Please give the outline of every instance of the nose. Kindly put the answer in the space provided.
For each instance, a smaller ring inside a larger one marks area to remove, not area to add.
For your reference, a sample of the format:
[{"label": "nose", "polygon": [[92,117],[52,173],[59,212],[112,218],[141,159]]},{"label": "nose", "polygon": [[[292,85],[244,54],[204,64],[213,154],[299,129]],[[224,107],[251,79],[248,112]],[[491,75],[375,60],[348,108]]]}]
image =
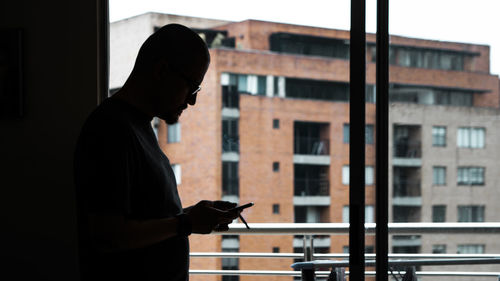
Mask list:
[{"label": "nose", "polygon": [[196,103],[197,93],[193,94],[195,95],[189,95],[187,98],[187,103],[192,106],[194,106]]}]

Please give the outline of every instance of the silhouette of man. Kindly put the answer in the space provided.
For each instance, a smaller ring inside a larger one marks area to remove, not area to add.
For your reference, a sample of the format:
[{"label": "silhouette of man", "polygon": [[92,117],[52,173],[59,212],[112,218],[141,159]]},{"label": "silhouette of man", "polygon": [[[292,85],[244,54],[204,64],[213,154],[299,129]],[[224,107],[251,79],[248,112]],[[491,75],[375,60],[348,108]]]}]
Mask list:
[{"label": "silhouette of man", "polygon": [[82,280],[188,280],[189,256],[188,236],[192,233],[207,234],[214,230],[227,230],[229,223],[238,216],[238,211],[229,211],[235,204],[222,201],[201,201],[196,205],[182,209],[174,175],[168,159],[161,150],[151,126],[152,117],[158,117],[170,124],[176,123],[183,110],[195,104],[200,85],[209,66],[210,58],[207,46],[195,32],[181,25],[171,24],[163,27],[149,37],[141,47],[132,72],[123,87],[112,97],[107,99],[92,112],[82,129],[75,151],[75,182],[77,190],[81,268]]}]

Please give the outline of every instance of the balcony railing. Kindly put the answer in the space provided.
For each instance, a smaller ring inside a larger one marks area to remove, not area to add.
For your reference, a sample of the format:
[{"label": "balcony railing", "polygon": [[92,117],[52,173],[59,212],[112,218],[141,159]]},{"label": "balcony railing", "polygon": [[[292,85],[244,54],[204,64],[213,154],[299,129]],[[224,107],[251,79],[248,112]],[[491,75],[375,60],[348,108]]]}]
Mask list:
[{"label": "balcony railing", "polygon": [[329,139],[321,139],[309,137],[297,137],[297,135],[294,139],[294,154],[313,155],[329,155]]},{"label": "balcony railing", "polygon": [[421,186],[420,181],[400,181],[393,184],[394,188],[393,197],[420,197],[421,195]]},{"label": "balcony railing", "polygon": [[239,179],[236,179],[229,178],[223,179],[222,196],[231,195],[238,196],[239,194]]},{"label": "balcony railing", "polygon": [[222,140],[222,149],[223,153],[232,152],[234,152],[238,153],[239,151],[239,137],[236,135],[223,135]]},{"label": "balcony railing", "polygon": [[394,157],[397,158],[421,158],[421,145],[420,141],[406,141],[396,140],[394,144]]},{"label": "balcony railing", "polygon": [[294,181],[294,196],[329,196],[329,180],[313,179],[308,178],[298,179],[296,178]]},{"label": "balcony railing", "polygon": [[[248,230],[243,224],[231,224],[229,231],[213,233],[228,235],[234,234],[243,235],[304,235],[305,238],[303,253],[244,253],[239,252],[225,253],[218,252],[190,253],[191,258],[277,258],[281,259],[286,258],[297,259],[312,258],[312,260],[323,259],[342,259],[335,261],[325,261],[319,262],[317,267],[325,268],[325,266],[344,267],[348,266],[349,254],[330,253],[326,254],[316,254],[305,248],[310,247],[306,241],[314,234],[336,235],[349,233],[349,223],[253,223]],[[450,235],[474,234],[493,235],[492,239],[500,234],[500,223],[388,223],[389,234],[434,234],[438,233]],[[465,265],[480,264],[500,264],[500,254],[389,254],[389,265],[408,265],[412,266],[429,265],[435,266],[446,265],[460,265],[459,270],[463,270]],[[264,276],[301,276],[301,271],[294,271],[289,268],[281,270],[203,270],[193,269],[189,271],[191,275],[228,275],[239,276],[243,275]],[[447,277],[451,276],[462,277],[492,277],[491,280],[498,280],[499,272],[460,271],[417,271],[415,276],[424,276]],[[375,235],[376,223],[366,223],[365,227],[367,235]],[[376,254],[365,254],[366,266],[374,266]],[[315,276],[328,276],[330,271],[316,271]],[[370,276],[376,275],[374,271],[365,271],[365,275]],[[312,253],[308,258],[304,253]],[[398,259],[409,259],[402,261]]]}]

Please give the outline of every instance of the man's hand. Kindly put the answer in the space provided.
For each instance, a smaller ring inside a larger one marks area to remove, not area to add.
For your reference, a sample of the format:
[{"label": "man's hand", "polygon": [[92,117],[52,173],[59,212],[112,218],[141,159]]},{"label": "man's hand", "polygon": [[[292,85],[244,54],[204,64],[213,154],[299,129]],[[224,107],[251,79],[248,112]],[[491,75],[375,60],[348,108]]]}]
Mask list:
[{"label": "man's hand", "polygon": [[199,203],[187,209],[186,215],[188,216],[192,224],[192,233],[206,234],[210,233],[214,230],[228,230],[228,224],[238,217],[239,213],[238,211],[227,212],[229,210],[237,205],[234,203],[223,201],[200,201]]}]

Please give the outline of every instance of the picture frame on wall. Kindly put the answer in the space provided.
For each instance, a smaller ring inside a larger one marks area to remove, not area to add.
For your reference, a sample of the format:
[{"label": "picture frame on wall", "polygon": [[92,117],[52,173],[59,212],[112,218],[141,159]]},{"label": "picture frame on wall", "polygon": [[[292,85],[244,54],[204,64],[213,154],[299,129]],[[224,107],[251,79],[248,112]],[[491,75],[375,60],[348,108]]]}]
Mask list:
[{"label": "picture frame on wall", "polygon": [[22,29],[0,29],[0,111],[0,119],[20,118],[24,115],[23,104],[23,79],[22,75],[23,71],[22,66]]}]

